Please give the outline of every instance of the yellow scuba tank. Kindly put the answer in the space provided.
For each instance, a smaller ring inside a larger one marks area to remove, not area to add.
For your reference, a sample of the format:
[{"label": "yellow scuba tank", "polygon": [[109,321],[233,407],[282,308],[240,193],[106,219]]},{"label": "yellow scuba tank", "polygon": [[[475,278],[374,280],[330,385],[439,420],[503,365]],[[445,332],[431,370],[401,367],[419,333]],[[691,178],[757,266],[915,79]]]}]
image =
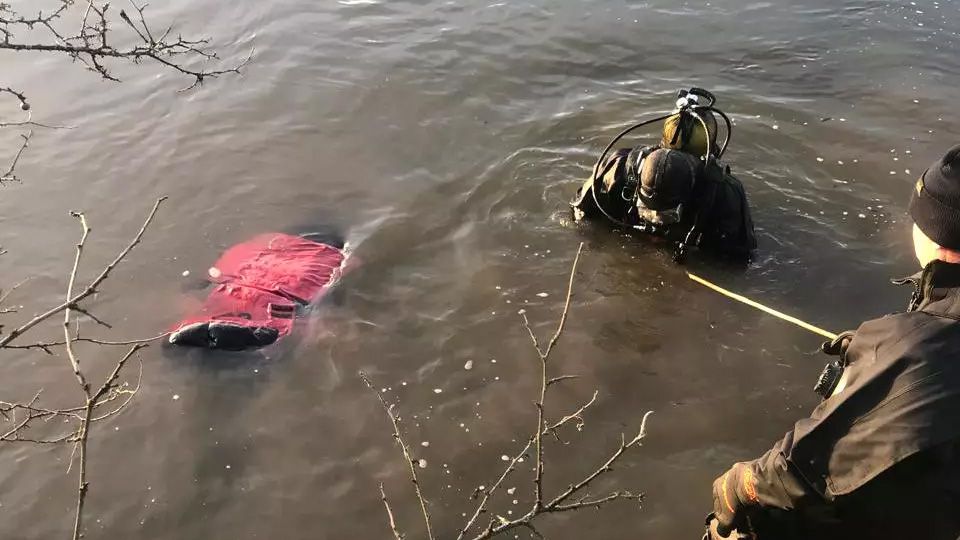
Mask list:
[{"label": "yellow scuba tank", "polygon": [[[708,142],[708,135],[700,121],[687,111],[680,111],[666,119],[664,123],[661,147],[669,149],[680,150],[698,157],[703,157],[707,152]],[[717,132],[717,123],[713,114],[709,111],[704,111],[699,113],[709,129],[709,144],[710,148],[716,148]]]},{"label": "yellow scuba tank", "polygon": [[[714,96],[705,90],[694,88],[689,91],[683,89],[679,92],[675,112],[664,121],[661,143],[662,148],[684,151],[697,157],[701,157],[707,154],[709,148],[717,153],[717,144],[718,124],[715,116],[710,109],[715,101]],[[707,107],[698,108],[695,115],[692,111],[692,107],[700,105],[699,100],[702,96],[710,101]]]}]

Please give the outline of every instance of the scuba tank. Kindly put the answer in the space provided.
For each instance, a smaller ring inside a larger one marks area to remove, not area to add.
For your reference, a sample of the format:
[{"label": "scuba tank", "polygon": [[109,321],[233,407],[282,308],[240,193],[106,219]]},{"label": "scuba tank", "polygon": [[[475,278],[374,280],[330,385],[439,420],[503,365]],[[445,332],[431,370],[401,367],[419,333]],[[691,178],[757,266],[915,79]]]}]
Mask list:
[{"label": "scuba tank", "polygon": [[[612,148],[623,138],[634,131],[660,121],[665,121],[660,147],[683,151],[706,162],[718,159],[725,153],[732,135],[732,123],[727,115],[716,107],[716,97],[704,88],[680,89],[677,94],[676,108],[670,112],[628,127],[611,140],[600,155],[593,170],[591,185],[591,191],[594,202],[604,217],[615,224],[625,228],[655,235],[665,235],[666,228],[642,219],[639,224],[628,224],[610,214],[597,199],[597,190],[604,174],[602,168]],[[628,163],[627,177],[632,180],[621,195],[637,209],[639,197],[639,179],[644,156],[632,156]],[[677,262],[683,262],[688,246],[700,244],[699,211],[694,217],[691,226],[677,243],[673,258]],[[725,122],[725,135],[722,145],[717,145],[718,124],[715,116],[720,116]]]},{"label": "scuba tank", "polygon": [[712,108],[715,104],[717,99],[705,89],[693,88],[689,90],[679,90],[675,113],[664,121],[663,134],[660,145],[663,148],[680,150],[698,157],[709,154],[711,148],[716,148],[718,126],[715,114],[708,108],[697,111],[699,118],[689,112],[690,107],[702,104]]}]

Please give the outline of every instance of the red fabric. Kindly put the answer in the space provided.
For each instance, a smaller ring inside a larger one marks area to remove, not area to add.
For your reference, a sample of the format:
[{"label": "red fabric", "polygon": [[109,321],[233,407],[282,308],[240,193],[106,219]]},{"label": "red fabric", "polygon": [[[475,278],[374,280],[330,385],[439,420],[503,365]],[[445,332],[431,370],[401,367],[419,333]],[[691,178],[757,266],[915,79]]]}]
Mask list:
[{"label": "red fabric", "polygon": [[339,276],[344,257],[340,249],[300,237],[279,233],[269,233],[260,235],[228,249],[210,270],[210,279],[216,284],[199,311],[178,323],[177,329],[202,321],[227,321],[246,326],[276,328],[282,336],[290,334],[298,306],[316,302]]}]

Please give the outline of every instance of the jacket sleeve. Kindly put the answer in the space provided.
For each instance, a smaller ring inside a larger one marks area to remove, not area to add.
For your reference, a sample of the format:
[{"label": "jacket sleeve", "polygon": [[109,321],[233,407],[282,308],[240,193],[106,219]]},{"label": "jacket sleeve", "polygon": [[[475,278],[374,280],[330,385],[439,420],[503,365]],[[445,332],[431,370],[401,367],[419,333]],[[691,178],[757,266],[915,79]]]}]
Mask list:
[{"label": "jacket sleeve", "polygon": [[768,451],[757,459],[740,464],[738,475],[737,484],[741,490],[744,502],[766,508],[774,508],[782,510],[793,510],[825,501],[822,494],[818,493],[803,477],[801,473],[785,457],[793,443],[794,432],[790,431]]}]

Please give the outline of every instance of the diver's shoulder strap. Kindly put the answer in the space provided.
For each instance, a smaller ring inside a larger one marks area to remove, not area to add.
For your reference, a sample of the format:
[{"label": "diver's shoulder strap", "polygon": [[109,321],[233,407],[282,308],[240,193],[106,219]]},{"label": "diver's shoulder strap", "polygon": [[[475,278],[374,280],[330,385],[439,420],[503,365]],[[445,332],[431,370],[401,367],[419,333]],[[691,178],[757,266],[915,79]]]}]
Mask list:
[{"label": "diver's shoulder strap", "polygon": [[626,201],[634,203],[639,192],[641,168],[643,160],[660,147],[657,145],[653,146],[639,146],[631,149],[627,155],[624,165],[624,184],[621,193],[621,197]]}]

